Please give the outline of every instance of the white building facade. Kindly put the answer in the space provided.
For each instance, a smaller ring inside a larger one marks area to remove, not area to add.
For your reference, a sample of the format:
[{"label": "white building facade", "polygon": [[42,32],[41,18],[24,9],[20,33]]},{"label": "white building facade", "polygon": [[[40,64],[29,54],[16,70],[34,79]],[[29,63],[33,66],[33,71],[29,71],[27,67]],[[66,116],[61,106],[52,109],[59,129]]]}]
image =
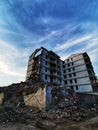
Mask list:
[{"label": "white building facade", "polygon": [[75,92],[93,92],[95,88],[94,89],[96,78],[92,65],[92,64],[88,55],[86,54],[88,53],[81,53],[79,54],[75,54],[68,57],[63,63],[63,74],[64,82],[65,82],[64,84],[67,88],[67,86],[72,88]]}]

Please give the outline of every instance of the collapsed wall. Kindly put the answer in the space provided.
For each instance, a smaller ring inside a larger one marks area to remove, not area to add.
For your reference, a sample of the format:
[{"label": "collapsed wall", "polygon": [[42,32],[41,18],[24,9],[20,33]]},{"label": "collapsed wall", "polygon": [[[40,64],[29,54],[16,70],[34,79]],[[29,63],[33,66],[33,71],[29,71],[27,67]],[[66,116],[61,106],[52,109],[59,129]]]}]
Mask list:
[{"label": "collapsed wall", "polygon": [[41,89],[43,88],[38,88],[37,92],[36,93],[32,93],[27,95],[25,93],[23,94],[24,98],[24,102],[26,106],[28,106],[32,108],[32,107],[37,109],[44,110],[45,112],[46,104],[46,95],[45,91],[46,93],[46,88]]},{"label": "collapsed wall", "polygon": [[0,106],[3,104],[4,94],[3,92],[0,92]]},{"label": "collapsed wall", "polygon": [[39,87],[34,90],[33,87],[33,86],[24,85],[26,84],[24,82],[24,84],[21,88],[21,83],[19,84],[14,84],[9,87],[10,86],[2,88],[1,92],[0,93],[0,106],[3,107],[1,106],[6,107],[14,108],[16,109],[20,107],[24,107],[28,106],[26,107],[36,108],[41,110],[45,110],[45,106],[46,108],[45,104],[46,100],[45,87],[43,87],[43,88],[39,86]]}]

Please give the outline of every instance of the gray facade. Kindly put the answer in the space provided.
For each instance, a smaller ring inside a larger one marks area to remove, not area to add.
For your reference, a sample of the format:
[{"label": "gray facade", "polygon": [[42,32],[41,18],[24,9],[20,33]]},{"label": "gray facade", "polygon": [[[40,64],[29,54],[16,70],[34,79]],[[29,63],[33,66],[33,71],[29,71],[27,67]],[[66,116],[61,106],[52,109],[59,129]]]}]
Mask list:
[{"label": "gray facade", "polygon": [[96,82],[96,78],[93,68],[92,64],[88,55],[86,54],[88,53],[82,53],[78,54],[75,54],[68,57],[63,63],[63,73],[64,77],[65,85],[70,87],[76,92],[91,92],[95,91],[96,87],[95,89]]},{"label": "gray facade", "polygon": [[61,62],[60,57],[53,52],[52,51],[48,51],[45,49],[43,49],[41,56],[41,80],[45,82],[51,83],[56,85],[60,85],[62,83],[61,72],[61,64],[62,60]]},{"label": "gray facade", "polygon": [[92,92],[96,90],[96,85],[95,87],[96,81],[96,77],[93,68],[92,64],[88,55],[86,54],[88,53],[82,53],[76,54],[69,56],[66,60],[62,61],[59,56],[52,51],[48,51],[48,50],[42,47],[40,49],[36,49],[29,58],[27,73],[26,78],[27,80],[32,74],[33,73],[39,74],[40,78],[40,80],[46,83],[51,83],[52,85],[61,86],[61,85],[65,87],[69,87],[75,91],[76,92]]}]

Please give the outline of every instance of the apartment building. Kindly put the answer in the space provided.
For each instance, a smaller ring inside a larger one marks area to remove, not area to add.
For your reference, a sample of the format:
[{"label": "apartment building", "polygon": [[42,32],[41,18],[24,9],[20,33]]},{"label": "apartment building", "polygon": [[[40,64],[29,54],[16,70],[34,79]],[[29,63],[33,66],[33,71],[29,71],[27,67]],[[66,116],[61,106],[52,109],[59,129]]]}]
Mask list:
[{"label": "apartment building", "polygon": [[87,53],[78,53],[80,54],[75,54],[70,56],[65,60],[63,62],[63,77],[65,84],[65,86],[69,86],[70,87],[76,92],[92,92],[96,90],[96,78],[93,68],[92,64],[89,57]]},{"label": "apartment building", "polygon": [[27,73],[26,78],[27,79],[29,78],[31,74],[35,72],[39,74],[41,80],[46,83],[50,83],[57,86],[57,85],[61,85],[62,81],[61,72],[61,67],[62,67],[61,65],[62,61],[61,61],[59,56],[52,51],[48,51],[48,50],[42,47],[40,49],[36,49],[29,58]]},{"label": "apartment building", "polygon": [[39,74],[39,79],[44,82],[47,83],[51,83],[52,85],[61,86],[61,85],[65,87],[69,87],[75,91],[76,92],[92,92],[96,90],[96,77],[93,68],[92,64],[89,57],[87,53],[84,53],[74,54],[70,56],[66,59],[63,61],[61,60],[59,56],[52,51],[48,51],[48,50],[42,47],[40,48],[35,50],[29,58],[28,67],[27,71],[26,80],[34,73]]}]

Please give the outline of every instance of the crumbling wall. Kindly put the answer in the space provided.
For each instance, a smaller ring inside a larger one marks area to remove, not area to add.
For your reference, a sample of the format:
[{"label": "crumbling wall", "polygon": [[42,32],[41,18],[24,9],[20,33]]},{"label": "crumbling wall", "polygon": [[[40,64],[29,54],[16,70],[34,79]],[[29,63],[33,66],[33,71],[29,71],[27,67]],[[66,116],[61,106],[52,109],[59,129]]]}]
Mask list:
[{"label": "crumbling wall", "polygon": [[46,88],[45,87],[43,88],[39,87],[36,93],[31,93],[26,95],[25,93],[24,96],[24,102],[26,106],[27,104],[27,106],[39,109],[43,111],[45,111],[46,105]]},{"label": "crumbling wall", "polygon": [[78,99],[79,102],[84,106],[93,106],[94,104],[98,104],[98,95],[93,94],[95,93],[88,94],[90,93],[76,93],[76,95]]},{"label": "crumbling wall", "polygon": [[22,91],[24,90],[21,90],[20,92],[20,88],[19,87],[20,87],[18,83],[18,87],[16,86],[17,84],[11,86],[3,89],[5,90],[3,91],[4,93],[4,97],[2,103],[3,106],[6,107],[12,107],[13,108],[14,107],[15,108],[19,106],[19,105],[23,105],[24,104]]},{"label": "crumbling wall", "polygon": [[0,94],[0,106],[2,106],[3,101],[4,97],[4,93],[2,91]]},{"label": "crumbling wall", "polygon": [[40,56],[39,51],[41,51],[41,48],[37,49],[36,49],[29,58],[28,67],[27,69],[26,80],[28,80],[32,74],[33,73],[37,72],[36,73],[36,74],[40,72],[40,64],[39,66],[40,62],[39,64],[40,60]]}]

